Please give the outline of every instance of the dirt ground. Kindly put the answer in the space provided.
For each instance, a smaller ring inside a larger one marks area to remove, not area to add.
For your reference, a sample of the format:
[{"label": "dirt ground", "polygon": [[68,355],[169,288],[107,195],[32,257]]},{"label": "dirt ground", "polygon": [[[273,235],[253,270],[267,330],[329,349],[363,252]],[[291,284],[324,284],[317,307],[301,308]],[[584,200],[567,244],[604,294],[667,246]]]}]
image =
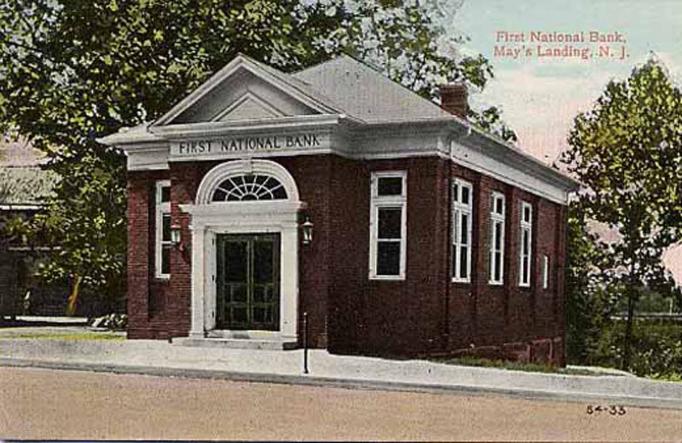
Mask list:
[{"label": "dirt ground", "polygon": [[587,414],[588,403],[541,401],[493,396],[409,393],[191,379],[20,368],[0,368],[0,438],[49,439],[214,439],[307,440],[314,439],[373,440],[469,440],[474,439],[497,440],[680,440],[682,436],[682,411],[626,407],[624,415],[612,415],[607,411]]}]

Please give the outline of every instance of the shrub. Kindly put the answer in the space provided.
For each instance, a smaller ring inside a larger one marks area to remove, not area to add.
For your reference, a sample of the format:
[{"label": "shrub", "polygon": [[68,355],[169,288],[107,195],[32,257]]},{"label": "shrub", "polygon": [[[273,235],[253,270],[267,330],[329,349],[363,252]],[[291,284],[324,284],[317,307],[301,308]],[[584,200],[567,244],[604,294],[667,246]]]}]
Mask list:
[{"label": "shrub", "polygon": [[[634,333],[632,346],[633,352],[630,371],[637,375],[655,378],[674,380],[682,378],[682,324],[676,323],[636,319],[634,326]],[[625,324],[622,320],[608,325],[603,329],[599,339],[588,357],[588,364],[611,367],[620,367]]]},{"label": "shrub", "polygon": [[104,328],[112,330],[125,330],[127,326],[127,316],[128,315],[124,314],[113,313],[102,317],[98,317],[91,321],[90,325],[93,327]]}]

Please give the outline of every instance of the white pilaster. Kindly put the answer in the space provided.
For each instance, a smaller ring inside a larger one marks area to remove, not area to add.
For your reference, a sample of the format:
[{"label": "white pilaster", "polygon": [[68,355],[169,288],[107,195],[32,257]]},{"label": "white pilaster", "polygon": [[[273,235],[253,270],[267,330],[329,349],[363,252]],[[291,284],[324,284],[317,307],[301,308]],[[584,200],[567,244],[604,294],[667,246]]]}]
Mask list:
[{"label": "white pilaster", "polygon": [[298,280],[299,276],[298,265],[298,224],[295,222],[283,224],[281,234],[280,275],[281,283],[280,310],[280,331],[283,337],[287,339],[294,339],[297,337],[298,299]]},{"label": "white pilaster", "polygon": [[204,311],[205,293],[204,289],[205,285],[204,267],[205,241],[205,226],[193,222],[191,227],[192,237],[192,277],[191,304],[192,308],[190,337],[203,338],[205,334],[205,315]]}]

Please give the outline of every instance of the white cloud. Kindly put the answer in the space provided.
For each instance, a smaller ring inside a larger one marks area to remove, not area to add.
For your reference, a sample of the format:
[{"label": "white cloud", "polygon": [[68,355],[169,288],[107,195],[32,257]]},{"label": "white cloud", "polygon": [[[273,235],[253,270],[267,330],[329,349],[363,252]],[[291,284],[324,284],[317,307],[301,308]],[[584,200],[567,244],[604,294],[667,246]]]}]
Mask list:
[{"label": "white cloud", "polygon": [[[599,95],[613,74],[593,67],[580,70],[580,63],[568,59],[565,64],[558,66],[556,62],[550,63],[532,61],[519,66],[518,69],[508,69],[498,70],[495,77],[488,85],[482,94],[472,97],[473,106],[498,105],[503,111],[503,118],[518,134],[520,147],[542,160],[551,163],[566,146],[566,139],[574,118],[579,112],[588,110]],[[557,70],[560,74],[546,74]]]}]

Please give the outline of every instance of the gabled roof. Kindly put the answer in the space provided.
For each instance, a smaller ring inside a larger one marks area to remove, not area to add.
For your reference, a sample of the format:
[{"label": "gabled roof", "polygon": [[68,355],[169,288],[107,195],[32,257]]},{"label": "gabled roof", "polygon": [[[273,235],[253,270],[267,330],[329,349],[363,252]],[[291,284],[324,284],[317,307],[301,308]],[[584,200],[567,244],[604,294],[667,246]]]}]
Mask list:
[{"label": "gabled roof", "polygon": [[434,103],[422,97],[405,87],[387,78],[384,74],[349,56],[343,55],[293,74],[286,74],[274,68],[242,54],[238,56],[165,114],[150,125],[154,127],[168,124],[217,88],[240,70],[246,70],[269,82],[319,112],[325,114],[341,114],[366,123],[382,123],[406,121],[421,121],[431,119],[458,119]]},{"label": "gabled roof", "polygon": [[240,54],[186,97],[174,106],[169,111],[154,122],[150,126],[161,126],[172,123],[174,119],[192,107],[204,97],[209,95],[224,82],[239,71],[247,71],[255,75],[259,78],[271,84],[300,102],[321,113],[330,114],[342,114],[343,110],[338,108],[322,94],[305,84],[275,69],[242,54]]}]

